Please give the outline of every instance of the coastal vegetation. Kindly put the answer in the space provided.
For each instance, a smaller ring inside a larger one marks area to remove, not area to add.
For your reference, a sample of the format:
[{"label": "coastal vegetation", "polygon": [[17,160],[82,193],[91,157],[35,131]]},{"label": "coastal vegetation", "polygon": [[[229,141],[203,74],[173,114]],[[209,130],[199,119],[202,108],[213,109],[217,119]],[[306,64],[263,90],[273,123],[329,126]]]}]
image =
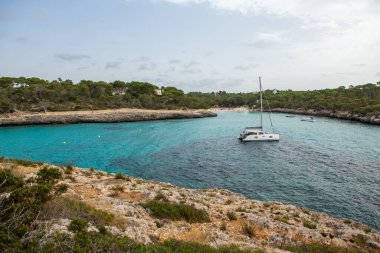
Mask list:
[{"label": "coastal vegetation", "polygon": [[[186,189],[173,186],[167,184],[100,172],[93,169],[79,169],[71,165],[63,167],[5,158],[0,157],[0,247],[3,252],[147,252],[188,253],[193,252],[216,253],[256,253],[271,252],[276,248],[295,252],[318,253],[324,252],[337,253],[351,253],[378,252],[379,246],[377,230],[366,230],[367,226],[351,221],[339,220],[304,209],[275,203],[265,203],[247,199],[240,195],[216,189],[204,190]],[[319,219],[318,226],[312,229],[306,228],[302,222],[295,222],[295,217],[314,222]],[[286,221],[277,219],[273,214],[274,209],[278,214],[285,213]],[[111,197],[108,195],[120,187],[120,194]],[[228,200],[232,200],[230,205],[223,204]],[[334,244],[332,240],[338,240],[340,244]],[[337,227],[345,233],[335,231]]]},{"label": "coastal vegetation", "polygon": [[[81,201],[59,196],[65,191],[56,191],[57,182],[62,176],[60,169],[44,166],[37,174],[37,178],[26,180],[13,174],[12,169],[0,169],[0,247],[3,252],[129,252],[179,252],[230,253],[254,253],[265,252],[261,250],[241,250],[235,246],[224,246],[219,249],[196,243],[173,240],[147,245],[136,242],[125,236],[118,237],[108,232],[105,226],[114,224],[115,220],[114,215],[104,211],[92,208]],[[44,224],[38,224],[37,220],[46,221],[53,219],[68,218],[72,220],[67,227],[68,231],[72,232],[74,236],[64,233],[57,233],[50,235],[44,229]],[[174,212],[179,208],[181,214],[185,215],[191,221],[205,221],[207,217],[204,213],[189,207],[177,206]],[[88,232],[89,222],[97,226],[97,231]],[[12,163],[17,160],[0,158],[2,162]],[[25,164],[24,160],[16,164]],[[30,162],[29,166],[35,164]]]},{"label": "coastal vegetation", "polygon": [[[10,113],[17,110],[24,111],[62,111],[108,109],[123,108],[127,107],[134,108],[159,109],[196,109],[216,107],[233,107],[242,106],[257,107],[259,97],[258,93],[229,93],[222,91],[205,93],[199,92],[191,92],[186,94],[181,90],[172,86],[162,87],[146,82],[128,82],[118,81],[110,82],[83,80],[77,83],[70,80],[57,80],[49,81],[34,77],[30,78],[19,77],[21,78],[1,77],[0,82],[0,113]],[[380,115],[380,84],[369,84],[354,86],[341,86],[335,89],[329,89],[305,91],[279,90],[264,90],[264,99],[269,100],[272,108],[284,108],[289,109],[342,111],[353,113],[365,116]],[[266,109],[270,109],[265,102]]]},{"label": "coastal vegetation", "polygon": [[210,219],[206,211],[198,209],[192,206],[184,204],[178,203],[168,202],[164,201],[152,200],[147,203],[143,204],[143,207],[147,208],[151,211],[153,216],[161,219],[180,220],[185,220],[190,223],[198,223],[209,222]]}]

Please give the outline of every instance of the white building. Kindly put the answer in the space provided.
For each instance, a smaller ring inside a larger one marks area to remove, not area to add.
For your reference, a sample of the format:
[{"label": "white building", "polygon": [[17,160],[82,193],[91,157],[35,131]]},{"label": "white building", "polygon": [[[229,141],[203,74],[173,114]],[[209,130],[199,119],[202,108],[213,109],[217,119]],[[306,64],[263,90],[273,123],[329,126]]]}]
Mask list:
[{"label": "white building", "polygon": [[15,82],[12,84],[13,88],[17,88],[15,89],[20,88],[24,88],[30,86],[28,84],[22,83],[15,83]]},{"label": "white building", "polygon": [[164,90],[160,88],[161,89],[155,89],[155,91],[156,95],[161,96],[163,95],[163,92]]},{"label": "white building", "polygon": [[121,95],[125,95],[128,89],[127,87],[117,87],[113,89],[112,94],[114,96]]}]

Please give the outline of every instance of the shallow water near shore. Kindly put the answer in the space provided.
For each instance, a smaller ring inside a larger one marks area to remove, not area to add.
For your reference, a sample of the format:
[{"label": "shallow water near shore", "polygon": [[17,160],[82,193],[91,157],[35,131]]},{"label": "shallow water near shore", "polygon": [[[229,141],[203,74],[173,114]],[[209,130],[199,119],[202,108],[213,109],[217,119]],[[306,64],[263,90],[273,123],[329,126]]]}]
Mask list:
[{"label": "shallow water near shore", "polygon": [[[19,127],[0,127],[0,156],[62,164],[72,163],[79,167],[92,167],[111,172],[121,172],[133,176],[168,182],[181,186],[196,188],[226,188],[255,199],[269,201],[278,201],[302,206],[327,213],[336,217],[350,218],[380,229],[380,127],[354,122],[318,117],[316,122],[300,122],[301,116],[286,119],[285,114],[272,114],[275,127],[281,135],[281,142],[269,143],[240,143],[236,138],[245,126],[256,125],[258,121],[258,114],[246,112],[219,112],[217,118],[213,118],[106,124],[87,124]],[[266,127],[269,122],[266,117]]]}]

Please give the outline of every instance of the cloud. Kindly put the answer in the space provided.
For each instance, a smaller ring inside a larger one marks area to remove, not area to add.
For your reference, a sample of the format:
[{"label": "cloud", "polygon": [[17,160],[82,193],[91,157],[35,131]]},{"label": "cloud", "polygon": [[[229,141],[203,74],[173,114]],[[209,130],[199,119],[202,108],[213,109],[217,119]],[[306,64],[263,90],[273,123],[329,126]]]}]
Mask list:
[{"label": "cloud", "polygon": [[168,63],[171,64],[177,64],[181,63],[181,60],[177,59],[171,59],[173,60],[169,60]]},{"label": "cloud", "polygon": [[247,65],[238,65],[233,68],[236,70],[244,70],[242,71],[249,70],[255,68],[259,66],[258,64],[251,64]]},{"label": "cloud", "polygon": [[182,65],[184,69],[185,68],[186,69],[195,67],[200,65],[200,63],[195,61],[190,61],[192,62],[186,63]]},{"label": "cloud", "polygon": [[202,72],[200,68],[199,67],[201,64],[199,62],[195,61],[193,61],[186,63],[182,64],[182,69],[183,67],[182,73],[191,74],[200,73]]},{"label": "cloud", "polygon": [[335,74],[340,75],[357,75],[360,73],[352,72],[338,72]]},{"label": "cloud", "polygon": [[356,67],[365,67],[368,65],[366,64],[354,64],[351,66]]},{"label": "cloud", "polygon": [[119,69],[121,65],[121,62],[119,61],[115,61],[111,62],[107,62],[105,66],[106,69]]},{"label": "cloud", "polygon": [[258,33],[255,38],[252,42],[248,43],[248,46],[252,47],[263,48],[269,47],[279,43],[282,41],[280,33],[276,32],[269,32],[267,33]]},{"label": "cloud", "polygon": [[204,53],[205,58],[206,57],[209,57],[215,55],[215,52],[211,51],[208,51]]},{"label": "cloud", "polygon": [[379,72],[375,75],[378,76],[380,77],[380,72]]},{"label": "cloud", "polygon": [[148,62],[150,63],[145,63],[141,64],[138,68],[138,70],[143,71],[151,71],[156,69],[157,65],[154,63],[152,62]]},{"label": "cloud", "polygon": [[81,60],[90,59],[90,56],[83,54],[70,54],[64,53],[62,54],[56,54],[55,57],[61,60],[68,61],[76,61]]},{"label": "cloud", "polygon": [[26,44],[28,40],[28,37],[24,36],[20,36],[16,38],[16,42],[22,44]]},{"label": "cloud", "polygon": [[140,56],[140,57],[133,60],[133,62],[147,62],[151,60],[151,58],[149,57],[144,56]]},{"label": "cloud", "polygon": [[206,4],[215,9],[228,11],[239,12],[244,15],[248,15],[252,14],[256,15],[265,14],[273,15],[283,17],[295,17],[304,21],[305,25],[322,28],[323,27],[338,28],[342,22],[344,23],[354,19],[360,15],[357,14],[370,13],[376,15],[379,7],[379,2],[371,0],[363,0],[359,1],[355,0],[348,0],[344,1],[340,0],[311,0],[307,1],[301,0],[284,0],[280,1],[276,0],[160,0],[176,4],[184,5],[189,4]]},{"label": "cloud", "polygon": [[85,70],[89,68],[88,66],[81,66],[77,68],[78,71]]}]

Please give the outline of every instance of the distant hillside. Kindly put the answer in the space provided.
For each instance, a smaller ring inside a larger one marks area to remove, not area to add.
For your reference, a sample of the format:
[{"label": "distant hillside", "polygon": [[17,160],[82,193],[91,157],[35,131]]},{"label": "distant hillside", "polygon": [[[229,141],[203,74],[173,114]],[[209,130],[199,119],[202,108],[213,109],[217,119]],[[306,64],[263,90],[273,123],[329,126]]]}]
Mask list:
[{"label": "distant hillside", "polygon": [[[185,93],[181,90],[174,87],[161,87],[145,82],[129,82],[118,81],[110,82],[82,80],[78,83],[74,83],[70,80],[60,80],[48,81],[33,77],[29,78],[19,77],[21,78],[1,77],[0,82],[0,113],[10,113],[16,110],[27,111],[57,111],[106,109],[130,107],[152,109],[183,109],[188,108],[195,109],[217,107],[257,106],[258,93],[228,93],[223,91],[206,93],[196,92]],[[363,85],[320,90],[308,91],[280,91],[266,90],[263,97],[269,100],[272,108],[281,108],[306,110],[311,109],[318,110],[345,111],[365,116],[380,115],[380,84],[367,84]]]},{"label": "distant hillside", "polygon": [[101,81],[97,82],[87,80],[83,80],[78,83],[74,83],[70,80],[64,80],[58,79],[51,82],[37,78],[14,78],[4,77],[0,79],[0,113],[12,112],[16,110],[29,111],[65,111],[74,110],[123,108],[127,107],[157,109],[175,109],[184,107],[191,108],[205,108],[209,106],[200,99],[185,95],[184,92],[173,87],[165,87],[160,88],[150,83],[136,82],[127,83],[122,81],[116,81],[109,83]]},{"label": "distant hillside", "polygon": [[[264,93],[264,100],[270,101],[269,102],[271,108],[280,108],[306,110],[312,109],[317,111],[328,110],[333,112],[340,111],[355,113],[364,116],[380,115],[380,84],[364,84],[366,85],[352,86],[345,88],[344,86],[334,89],[328,89],[308,91],[296,91],[288,90],[284,91],[272,90],[266,90]],[[246,106],[259,106],[258,102],[259,96],[257,93],[232,93],[221,92],[217,93],[189,93],[193,96],[203,99],[208,102],[210,106],[217,105],[223,107]],[[268,104],[264,102],[265,109],[269,109]]]}]

